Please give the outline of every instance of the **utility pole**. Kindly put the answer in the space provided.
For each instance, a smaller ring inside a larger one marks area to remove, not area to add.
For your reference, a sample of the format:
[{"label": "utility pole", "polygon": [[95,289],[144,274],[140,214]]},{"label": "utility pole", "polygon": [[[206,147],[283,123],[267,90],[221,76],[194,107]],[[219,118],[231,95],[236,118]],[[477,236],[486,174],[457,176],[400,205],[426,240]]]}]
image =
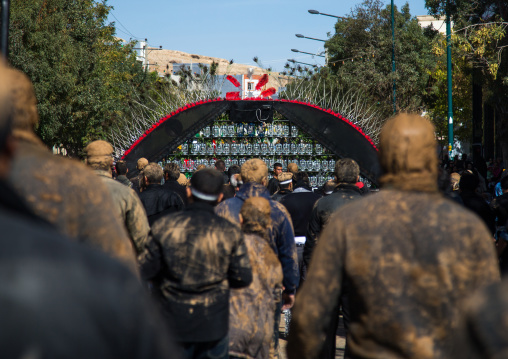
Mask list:
[{"label": "utility pole", "polygon": [[392,63],[393,85],[393,111],[394,115],[396,112],[396,82],[395,75],[396,71],[395,52],[395,29],[394,22],[395,24],[394,13],[394,0],[391,0],[391,16],[392,38]]},{"label": "utility pole", "polygon": [[0,30],[0,51],[6,60],[8,57],[8,49],[9,27],[9,16],[10,12],[9,8],[10,2],[9,0],[1,0],[1,7]]},{"label": "utility pole", "polygon": [[453,114],[452,91],[452,74],[451,51],[451,23],[450,19],[449,4],[447,0],[446,19],[446,32],[447,54],[447,81],[448,103],[448,150],[449,158],[451,159],[453,148],[454,141],[453,126]]}]

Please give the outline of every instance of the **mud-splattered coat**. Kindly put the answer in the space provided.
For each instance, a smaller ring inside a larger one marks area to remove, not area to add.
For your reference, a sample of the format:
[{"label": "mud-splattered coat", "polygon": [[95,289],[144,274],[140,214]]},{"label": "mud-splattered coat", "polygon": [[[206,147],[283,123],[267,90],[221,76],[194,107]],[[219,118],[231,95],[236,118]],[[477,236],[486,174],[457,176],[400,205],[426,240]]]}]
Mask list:
[{"label": "mud-splattered coat", "polygon": [[237,357],[262,359],[269,357],[270,344],[273,336],[274,320],[274,314],[276,306],[276,301],[280,301],[280,292],[282,288],[282,269],[279,261],[266,239],[254,234],[245,234],[245,239],[253,275],[253,282],[246,288],[231,290],[230,309],[229,354]]},{"label": "mud-splattered coat", "polygon": [[228,333],[229,301],[229,288],[248,286],[252,280],[252,272],[243,235],[239,228],[215,214],[212,206],[202,203],[192,203],[185,210],[164,217],[153,224],[144,255],[140,256],[141,272],[143,278],[153,281],[159,293],[163,310],[173,328],[177,341],[186,342],[206,342],[223,338]]},{"label": "mud-splattered coat", "polygon": [[350,202],[358,199],[362,197],[360,190],[355,184],[339,184],[331,195],[319,199],[315,204],[310,217],[303,254],[303,263],[304,267],[308,268],[310,262],[311,256],[321,231],[327,223],[331,214],[344,205]]},{"label": "mud-splattered coat", "polygon": [[242,185],[236,196],[220,203],[215,210],[218,215],[227,219],[234,223],[239,224],[239,216],[240,210],[246,198],[259,196],[269,200],[271,208],[271,225],[269,229],[269,236],[271,241],[271,245],[278,257],[281,263],[283,271],[283,284],[287,293],[294,295],[299,278],[296,248],[293,229],[290,216],[283,205],[270,199],[268,190],[263,185],[256,183],[250,182]]},{"label": "mud-splattered coat", "polygon": [[323,342],[330,315],[337,304],[343,282],[347,279],[350,284],[351,322],[348,342],[353,358],[449,358],[449,345],[451,334],[457,328],[460,302],[477,289],[500,279],[492,238],[482,221],[472,213],[435,192],[429,193],[386,189],[374,196],[363,198],[346,205],[333,214],[320,237],[312,258],[306,281],[297,297],[287,350],[289,358],[316,358]]},{"label": "mud-splattered coat", "polygon": [[135,191],[118,181],[112,179],[111,174],[105,171],[96,170],[95,172],[99,175],[101,179],[108,189],[113,199],[113,203],[120,217],[126,228],[133,245],[138,254],[142,252],[150,229],[144,208],[138,196]]},{"label": "mud-splattered coat", "polygon": [[9,177],[9,182],[26,201],[30,208],[38,215],[55,225],[58,231],[69,237],[88,244],[101,250],[121,260],[137,271],[134,250],[124,227],[120,221],[113,205],[111,196],[101,180],[92,171],[76,161],[53,155],[36,136],[27,132],[25,138],[20,139]]},{"label": "mud-splattered coat", "polygon": [[460,324],[455,333],[451,358],[462,359],[499,359],[508,357],[508,323],[507,319],[508,313],[508,281],[503,280],[503,282],[490,286],[479,292],[467,300],[462,312]]}]

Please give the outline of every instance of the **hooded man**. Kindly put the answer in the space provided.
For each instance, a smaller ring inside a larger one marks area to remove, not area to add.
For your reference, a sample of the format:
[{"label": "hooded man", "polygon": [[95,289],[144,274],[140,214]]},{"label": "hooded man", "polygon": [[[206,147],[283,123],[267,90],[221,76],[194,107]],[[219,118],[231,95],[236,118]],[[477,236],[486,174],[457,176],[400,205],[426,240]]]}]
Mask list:
[{"label": "hooded man", "polygon": [[113,202],[120,217],[126,228],[135,250],[138,254],[142,252],[150,229],[149,226],[146,213],[142,204],[137,194],[130,188],[112,178],[111,166],[113,161],[113,147],[108,142],[101,140],[90,142],[85,149],[87,157],[86,162],[88,166],[94,169],[96,173],[101,179],[108,189],[113,199]]},{"label": "hooded man", "polygon": [[33,87],[27,76],[17,70],[1,67],[0,72],[1,83],[8,88],[12,101],[13,136],[18,140],[18,149],[14,158],[8,180],[35,213],[54,225],[58,231],[79,242],[84,242],[105,252],[129,265],[133,270],[137,271],[134,252],[128,236],[116,213],[109,192],[100,179],[96,177],[90,169],[76,161],[53,155],[36,135],[34,130],[38,123],[37,103]]},{"label": "hooded man", "polygon": [[477,289],[500,279],[492,238],[484,223],[472,213],[441,195],[437,185],[438,168],[434,127],[429,121],[419,115],[401,114],[386,122],[380,134],[379,151],[381,165],[385,173],[380,179],[383,188],[378,194],[359,199],[342,207],[333,214],[320,237],[312,258],[306,280],[299,293],[294,310],[287,349],[288,358],[318,358],[327,330],[337,305],[344,281],[348,281],[351,315],[348,343],[353,358],[451,358],[450,338],[457,327],[461,302]]}]

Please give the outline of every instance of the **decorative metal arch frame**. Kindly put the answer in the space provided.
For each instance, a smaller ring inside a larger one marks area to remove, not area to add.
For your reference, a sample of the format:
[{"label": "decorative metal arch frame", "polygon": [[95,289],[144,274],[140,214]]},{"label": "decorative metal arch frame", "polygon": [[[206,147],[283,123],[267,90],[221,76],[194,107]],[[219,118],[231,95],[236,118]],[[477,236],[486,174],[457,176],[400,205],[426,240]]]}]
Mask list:
[{"label": "decorative metal arch frame", "polygon": [[378,178],[381,172],[378,160],[377,149],[373,141],[359,128],[341,115],[330,110],[323,109],[313,104],[290,100],[269,100],[261,98],[250,98],[243,100],[230,100],[220,98],[216,99],[206,100],[186,105],[162,118],[150,128],[125,151],[121,159],[127,162],[130,173],[136,173],[136,160],[144,156],[151,162],[159,162],[181,144],[193,137],[200,129],[211,123],[223,113],[229,110],[240,102],[242,108],[254,111],[270,106],[319,142],[340,158],[353,158],[359,165],[362,176],[366,178],[374,184],[378,184]]}]

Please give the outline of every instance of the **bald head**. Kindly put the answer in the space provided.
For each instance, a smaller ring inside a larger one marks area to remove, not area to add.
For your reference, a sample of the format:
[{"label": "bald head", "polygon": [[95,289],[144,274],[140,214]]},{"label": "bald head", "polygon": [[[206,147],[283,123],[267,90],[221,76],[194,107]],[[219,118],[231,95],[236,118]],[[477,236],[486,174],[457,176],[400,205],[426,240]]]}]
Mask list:
[{"label": "bald head", "polygon": [[382,180],[383,183],[396,181],[398,183],[406,181],[415,181],[414,185],[414,189],[418,189],[418,184],[425,186],[429,186],[437,188],[437,180],[438,164],[434,126],[426,119],[418,115],[408,114],[400,114],[386,122],[382,130],[380,136],[379,149],[380,163],[386,174]]},{"label": "bald head", "polygon": [[6,93],[12,104],[9,110],[13,123],[13,129],[17,130],[33,132],[39,121],[37,110],[37,102],[33,86],[29,78],[21,72],[12,68],[0,65],[0,92]]}]

